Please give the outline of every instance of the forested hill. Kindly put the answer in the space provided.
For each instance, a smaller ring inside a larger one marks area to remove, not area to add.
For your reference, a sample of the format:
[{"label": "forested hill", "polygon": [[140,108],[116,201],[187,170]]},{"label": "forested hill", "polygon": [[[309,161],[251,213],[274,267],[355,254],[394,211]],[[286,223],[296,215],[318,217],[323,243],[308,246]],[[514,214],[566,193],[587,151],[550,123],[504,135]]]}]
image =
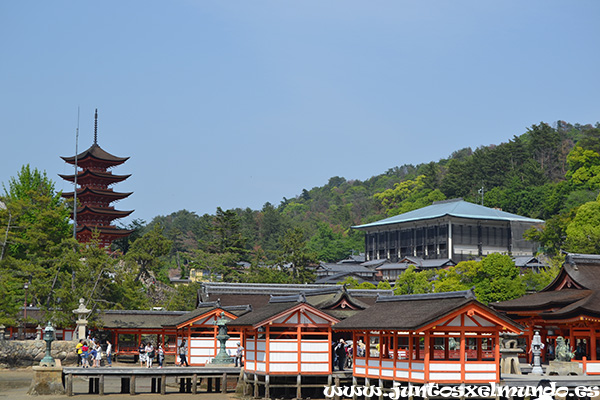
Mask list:
[{"label": "forested hill", "polygon": [[[319,260],[332,261],[347,257],[352,251],[361,252],[364,246],[362,234],[349,228],[353,226],[430,205],[433,201],[461,197],[468,201],[480,203],[482,187],[485,206],[494,207],[525,216],[547,220],[550,228],[536,236],[552,253],[565,246],[567,228],[575,216],[574,212],[582,203],[595,202],[600,186],[600,125],[572,125],[561,120],[552,125],[542,123],[531,126],[524,134],[514,136],[508,143],[456,150],[446,159],[415,165],[401,165],[364,181],[333,177],[324,186],[301,190],[300,194],[292,198],[285,198],[277,205],[266,203],[261,210],[241,209],[223,211],[219,208],[216,214],[199,216],[183,209],[168,216],[157,216],[148,226],[159,224],[164,228],[164,234],[173,241],[172,255],[179,253],[181,257],[196,248],[214,255],[232,251],[248,261],[276,262],[279,256],[287,233],[289,240],[307,241],[306,248],[314,253]],[[582,250],[575,245],[574,239],[569,239],[571,248]]]},{"label": "forested hill", "polygon": [[[365,181],[332,177],[325,186],[302,190],[297,197],[282,200],[279,205],[265,204],[261,210],[242,209],[228,210],[217,209],[215,215],[200,215],[184,210],[155,218],[149,224],[135,220],[129,227],[135,231],[128,239],[114,242],[111,255],[98,246],[74,241],[69,217],[71,206],[56,192],[53,182],[43,173],[26,165],[3,187],[5,192],[0,198],[0,226],[6,227],[0,253],[0,323],[14,326],[20,317],[19,305],[25,302],[40,307],[58,323],[69,323],[80,298],[86,298],[91,309],[142,309],[156,306],[179,310],[192,308],[198,285],[170,286],[169,276],[177,266],[184,277],[193,270],[202,272],[204,278],[224,281],[301,283],[314,281],[313,267],[320,261],[335,261],[364,250],[363,234],[350,227],[429,205],[434,201],[458,196],[478,204],[482,187],[485,205],[526,216],[546,219],[545,229],[527,232],[528,236],[539,241],[550,256],[561,252],[600,253],[600,202],[597,198],[600,187],[600,125],[571,125],[560,121],[552,126],[542,123],[532,126],[524,133],[503,144],[457,150],[446,159],[417,165],[402,165]],[[483,301],[505,300],[522,295],[527,288],[538,289],[553,277],[551,273],[529,274],[517,279],[518,271],[508,256],[495,255],[478,262],[468,260],[451,270],[438,271],[434,288],[431,273],[408,270],[396,282],[395,293],[402,294],[462,290],[476,286],[478,298]]]}]

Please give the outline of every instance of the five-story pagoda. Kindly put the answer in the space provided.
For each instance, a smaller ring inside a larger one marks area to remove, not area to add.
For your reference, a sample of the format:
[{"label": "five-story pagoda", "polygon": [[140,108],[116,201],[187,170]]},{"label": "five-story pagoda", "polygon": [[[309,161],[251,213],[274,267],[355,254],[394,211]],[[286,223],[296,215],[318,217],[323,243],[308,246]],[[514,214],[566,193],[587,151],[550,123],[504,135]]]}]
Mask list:
[{"label": "five-story pagoda", "polygon": [[115,192],[110,186],[126,179],[131,175],[114,175],[109,169],[124,163],[129,157],[119,157],[112,155],[101,148],[97,143],[97,122],[98,114],[96,109],[95,115],[94,136],[94,142],[92,146],[83,152],[72,157],[61,157],[64,161],[77,167],[77,175],[58,175],[63,179],[74,182],[76,186],[76,192],[66,192],[61,195],[65,198],[71,199],[75,197],[78,204],[73,216],[76,226],[76,237],[79,242],[90,242],[94,231],[98,231],[100,246],[109,247],[114,240],[129,235],[132,231],[118,228],[111,223],[115,220],[129,215],[134,211],[120,211],[111,206],[112,202],[123,199],[132,194]]}]

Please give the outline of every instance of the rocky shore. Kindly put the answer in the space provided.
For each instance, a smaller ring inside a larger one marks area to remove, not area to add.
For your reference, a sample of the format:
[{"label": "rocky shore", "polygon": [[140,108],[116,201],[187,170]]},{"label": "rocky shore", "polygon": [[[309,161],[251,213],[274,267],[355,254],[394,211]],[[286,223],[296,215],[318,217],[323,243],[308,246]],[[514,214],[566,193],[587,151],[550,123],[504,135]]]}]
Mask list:
[{"label": "rocky shore", "polygon": [[[46,349],[46,342],[42,340],[27,340],[23,341],[9,340],[0,340],[0,369],[13,368],[20,368],[27,367],[39,364],[40,360],[44,357]],[[52,344],[52,355],[55,359],[60,360],[63,366],[76,364],[77,358],[75,351],[75,342],[69,341],[54,341]]]}]

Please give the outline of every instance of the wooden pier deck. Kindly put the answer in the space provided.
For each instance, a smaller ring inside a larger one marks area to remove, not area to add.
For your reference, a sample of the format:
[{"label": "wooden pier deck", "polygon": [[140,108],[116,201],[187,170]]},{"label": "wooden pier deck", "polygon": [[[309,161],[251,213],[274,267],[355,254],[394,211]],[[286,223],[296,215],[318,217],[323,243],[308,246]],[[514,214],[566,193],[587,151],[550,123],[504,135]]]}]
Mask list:
[{"label": "wooden pier deck", "polygon": [[120,393],[128,393],[132,395],[139,393],[136,382],[141,379],[150,380],[150,393],[167,394],[167,378],[179,384],[179,393],[188,393],[197,394],[199,390],[199,379],[201,384],[206,384],[207,392],[227,393],[227,380],[233,378],[237,380],[240,375],[241,368],[227,366],[221,367],[179,367],[145,368],[104,367],[96,368],[64,367],[63,371],[66,393],[69,397],[75,395],[74,388],[74,378],[79,377],[88,378],[88,389],[87,393],[105,395],[105,380],[110,379],[114,380],[120,378]]}]

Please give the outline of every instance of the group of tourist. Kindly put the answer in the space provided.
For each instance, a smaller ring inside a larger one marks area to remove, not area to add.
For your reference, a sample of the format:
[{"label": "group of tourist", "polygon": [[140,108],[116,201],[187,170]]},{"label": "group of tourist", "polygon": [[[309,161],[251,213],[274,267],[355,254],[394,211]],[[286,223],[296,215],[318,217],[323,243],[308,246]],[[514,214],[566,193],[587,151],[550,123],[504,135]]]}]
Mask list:
[{"label": "group of tourist", "polygon": [[[100,367],[100,363],[102,359],[102,348],[98,342],[93,339],[89,339],[89,346],[87,341],[81,338],[75,347],[78,358],[77,365],[83,368],[96,367]],[[110,368],[112,365],[112,343],[107,339],[106,351],[105,351],[107,363]]]},{"label": "group of tourist", "polygon": [[158,364],[158,368],[162,368],[164,363],[165,355],[164,349],[161,343],[158,345],[158,349],[155,350],[153,344],[149,342],[145,344],[141,342],[138,349],[138,353],[139,357],[140,367],[146,366],[146,368],[151,368],[153,364],[154,358],[157,358]]},{"label": "group of tourist", "polygon": [[[95,338],[88,338],[88,340],[81,339],[76,346],[76,351],[78,358],[77,365],[84,368],[95,367],[100,367],[100,363],[102,359],[102,348]],[[165,352],[161,343],[156,350],[150,341],[146,343],[141,343],[138,348],[138,354],[140,367],[152,368],[155,357],[158,362],[158,368],[162,368],[165,358]],[[185,340],[178,346],[179,366],[189,366],[187,359],[187,345]],[[243,366],[243,359],[244,349],[238,341],[235,357],[235,366]],[[106,345],[105,356],[108,366],[112,367],[112,344],[110,340],[106,340]]]}]

